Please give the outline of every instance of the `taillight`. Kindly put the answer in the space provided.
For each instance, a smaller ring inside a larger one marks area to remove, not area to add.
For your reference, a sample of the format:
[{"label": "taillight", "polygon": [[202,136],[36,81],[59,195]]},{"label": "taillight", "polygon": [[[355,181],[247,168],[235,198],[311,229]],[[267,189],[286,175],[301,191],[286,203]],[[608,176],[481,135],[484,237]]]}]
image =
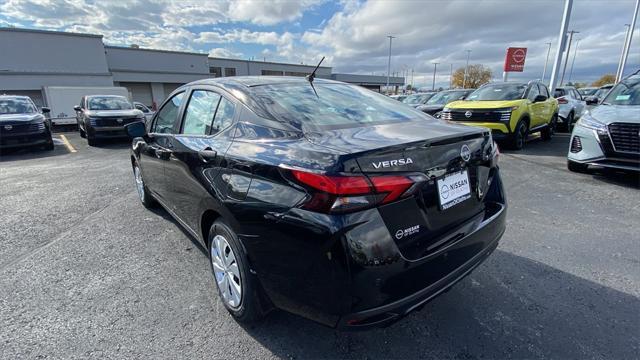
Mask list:
[{"label": "taillight", "polygon": [[343,213],[372,207],[381,204],[389,203],[412,193],[411,189],[417,183],[411,177],[395,175],[371,176],[358,175],[348,176],[330,176],[297,170],[290,170],[294,178],[300,183],[312,189],[312,196],[301,206],[305,209],[328,213]]},{"label": "taillight", "polygon": [[567,99],[563,97],[558,97],[560,98],[557,98],[558,103],[561,104],[568,104],[568,100]]}]

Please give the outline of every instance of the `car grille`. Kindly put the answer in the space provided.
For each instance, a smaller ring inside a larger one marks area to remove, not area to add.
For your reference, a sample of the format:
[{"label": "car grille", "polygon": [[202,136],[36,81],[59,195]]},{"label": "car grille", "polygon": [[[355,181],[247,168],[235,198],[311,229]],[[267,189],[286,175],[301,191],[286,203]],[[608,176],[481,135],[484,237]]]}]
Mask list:
[{"label": "car grille", "polygon": [[[10,125],[0,124],[0,135],[8,135],[23,134],[36,133],[41,132],[45,130],[45,124],[41,122],[42,123],[28,124],[12,124]],[[10,126],[10,130],[6,128]]]},{"label": "car grille", "polygon": [[511,109],[503,110],[470,109],[451,109],[442,112],[441,119],[451,121],[480,122],[509,122],[511,114]]},{"label": "car grille", "polygon": [[[130,123],[137,121],[141,121],[143,120],[135,117],[124,118],[122,117],[105,117],[101,118],[91,118],[90,121],[91,126],[96,126],[101,127],[99,126],[112,127],[123,126]],[[117,120],[121,120],[120,122]]]},{"label": "car grille", "polygon": [[621,152],[640,153],[640,124],[628,123],[611,123],[608,127],[611,140],[616,151]]}]

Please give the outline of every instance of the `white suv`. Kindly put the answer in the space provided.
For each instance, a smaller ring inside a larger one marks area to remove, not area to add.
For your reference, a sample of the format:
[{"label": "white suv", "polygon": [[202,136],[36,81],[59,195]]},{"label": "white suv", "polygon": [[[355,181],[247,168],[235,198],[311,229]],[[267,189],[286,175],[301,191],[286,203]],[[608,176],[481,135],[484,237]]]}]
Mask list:
[{"label": "white suv", "polygon": [[557,100],[559,105],[559,117],[558,121],[568,132],[571,131],[571,127],[582,114],[585,108],[586,104],[582,96],[575,87],[568,86],[558,87],[555,89],[554,96]]}]

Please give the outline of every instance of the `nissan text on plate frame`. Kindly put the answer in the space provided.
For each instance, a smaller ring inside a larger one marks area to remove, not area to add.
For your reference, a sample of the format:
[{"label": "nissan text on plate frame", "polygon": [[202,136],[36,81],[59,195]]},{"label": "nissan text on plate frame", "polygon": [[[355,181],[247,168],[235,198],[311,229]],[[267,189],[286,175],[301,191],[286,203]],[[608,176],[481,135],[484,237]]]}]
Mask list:
[{"label": "nissan text on plate frame", "polygon": [[240,322],[260,320],[270,309],[281,309],[332,327],[355,329],[390,324],[449,288],[479,265],[496,247],[505,229],[506,201],[497,163],[497,149],[488,129],[443,122],[389,98],[357,86],[329,80],[271,76],[208,79],[187,84],[172,92],[151,121],[127,125],[126,130],[133,139],[131,158],[136,187],[142,203],[149,208],[159,203],[208,249],[214,282],[225,308]]}]

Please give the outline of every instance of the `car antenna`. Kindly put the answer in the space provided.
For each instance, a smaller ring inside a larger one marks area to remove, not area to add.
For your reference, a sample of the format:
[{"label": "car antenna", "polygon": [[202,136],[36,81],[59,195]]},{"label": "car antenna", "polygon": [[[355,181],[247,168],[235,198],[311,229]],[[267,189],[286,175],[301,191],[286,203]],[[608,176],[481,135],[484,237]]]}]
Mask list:
[{"label": "car antenna", "polygon": [[306,74],[306,78],[309,82],[316,96],[316,97],[320,98],[319,97],[315,88],[313,84],[313,82],[315,78],[315,74],[321,64],[325,58],[324,55],[322,58],[315,68],[311,74],[307,75]]}]

